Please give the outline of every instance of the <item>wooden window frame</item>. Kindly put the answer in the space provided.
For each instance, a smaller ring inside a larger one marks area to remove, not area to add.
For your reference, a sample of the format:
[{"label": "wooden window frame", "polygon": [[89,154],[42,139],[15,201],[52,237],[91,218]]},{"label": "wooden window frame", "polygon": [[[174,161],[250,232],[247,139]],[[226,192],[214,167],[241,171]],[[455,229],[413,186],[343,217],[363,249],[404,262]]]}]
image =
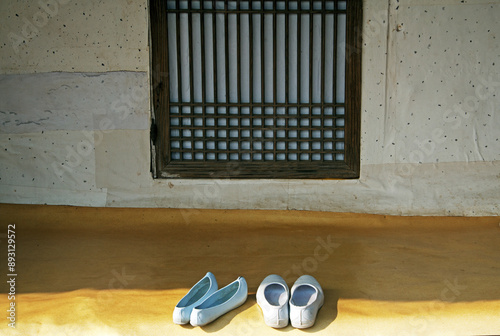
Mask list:
[{"label": "wooden window frame", "polygon": [[345,108],[344,161],[295,161],[225,161],[177,162],[167,159],[169,144],[169,76],[167,42],[167,0],[150,0],[150,35],[151,49],[152,119],[151,134],[152,156],[152,171],[155,178],[273,178],[296,179],[348,179],[359,178],[360,172],[361,97],[362,0],[347,0],[346,16],[345,75]]}]

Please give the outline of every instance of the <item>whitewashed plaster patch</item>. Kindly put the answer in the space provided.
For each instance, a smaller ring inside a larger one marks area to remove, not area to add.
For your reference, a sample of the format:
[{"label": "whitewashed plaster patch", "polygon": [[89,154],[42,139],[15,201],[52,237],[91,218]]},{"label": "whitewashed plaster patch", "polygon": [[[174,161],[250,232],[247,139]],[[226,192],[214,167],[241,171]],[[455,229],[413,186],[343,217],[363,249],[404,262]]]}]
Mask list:
[{"label": "whitewashed plaster patch", "polygon": [[0,75],[0,133],[30,133],[57,130],[83,130],[90,131],[98,129],[149,129],[150,122],[149,111],[149,87],[147,73],[141,72],[110,72],[106,73],[56,73],[9,75]]}]

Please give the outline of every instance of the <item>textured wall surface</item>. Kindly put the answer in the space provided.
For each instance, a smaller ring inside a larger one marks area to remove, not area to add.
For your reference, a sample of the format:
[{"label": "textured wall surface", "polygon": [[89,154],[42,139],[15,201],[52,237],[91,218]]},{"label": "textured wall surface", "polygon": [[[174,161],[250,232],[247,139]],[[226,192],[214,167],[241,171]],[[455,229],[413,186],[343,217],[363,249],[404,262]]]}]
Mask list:
[{"label": "textured wall surface", "polygon": [[380,0],[364,2],[361,179],[354,180],[153,180],[150,171],[149,127],[150,119],[148,22],[147,0],[86,1],[75,4],[65,0],[45,0],[30,4],[20,1],[0,1],[0,202],[63,204],[101,206],[288,209],[429,215],[500,215],[500,112],[500,46],[498,34],[500,30],[500,4],[494,1],[422,0]]}]

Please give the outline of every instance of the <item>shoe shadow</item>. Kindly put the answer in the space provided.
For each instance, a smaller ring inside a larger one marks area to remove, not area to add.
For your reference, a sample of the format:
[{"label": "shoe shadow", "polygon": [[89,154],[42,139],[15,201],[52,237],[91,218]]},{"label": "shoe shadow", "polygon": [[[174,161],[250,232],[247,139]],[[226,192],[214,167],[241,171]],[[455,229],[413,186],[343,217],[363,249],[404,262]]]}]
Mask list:
[{"label": "shoe shadow", "polygon": [[191,325],[192,324],[186,323],[188,324],[181,325],[179,326],[185,329],[192,329],[196,328]]},{"label": "shoe shadow", "polygon": [[233,319],[239,314],[251,308],[256,302],[255,298],[255,294],[249,295],[245,303],[239,307],[230,311],[227,313],[221,316],[214,321],[204,326],[200,327],[203,331],[207,333],[211,333],[218,332],[229,324],[230,324]]}]

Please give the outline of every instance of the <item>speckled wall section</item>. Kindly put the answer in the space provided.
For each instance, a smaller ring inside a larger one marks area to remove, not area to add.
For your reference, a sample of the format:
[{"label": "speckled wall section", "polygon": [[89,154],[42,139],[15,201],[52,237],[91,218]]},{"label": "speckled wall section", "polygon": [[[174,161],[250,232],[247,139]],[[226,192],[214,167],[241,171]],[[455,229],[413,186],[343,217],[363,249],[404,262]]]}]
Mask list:
[{"label": "speckled wall section", "polygon": [[125,70],[130,71],[149,71],[148,20],[147,1],[127,1],[123,0],[99,1],[42,0],[38,1],[7,0],[0,2],[0,11],[2,24],[0,28],[0,73],[25,73],[58,71],[69,72],[100,72]]},{"label": "speckled wall section", "polygon": [[82,1],[75,3],[65,0],[43,0],[29,3],[11,0],[0,3],[0,202],[116,206],[203,208],[290,209],[413,215],[500,215],[500,112],[500,48],[498,37],[500,30],[500,3],[495,1],[437,0],[364,0],[363,51],[361,179],[357,180],[153,180],[150,171],[149,124],[150,120],[148,20],[147,0]]},{"label": "speckled wall section", "polygon": [[500,159],[500,147],[498,127],[500,123],[498,108],[500,104],[500,39],[496,38],[500,30],[499,18],[500,12],[500,3],[484,2],[448,2],[437,5],[423,5],[421,1],[403,1],[394,5],[393,20],[399,28],[389,33],[392,39],[390,58],[393,75],[388,86],[392,89],[389,95],[390,106],[395,117],[391,122],[394,132],[387,134],[391,141],[397,142],[395,152],[397,162],[429,162],[494,161]]}]

